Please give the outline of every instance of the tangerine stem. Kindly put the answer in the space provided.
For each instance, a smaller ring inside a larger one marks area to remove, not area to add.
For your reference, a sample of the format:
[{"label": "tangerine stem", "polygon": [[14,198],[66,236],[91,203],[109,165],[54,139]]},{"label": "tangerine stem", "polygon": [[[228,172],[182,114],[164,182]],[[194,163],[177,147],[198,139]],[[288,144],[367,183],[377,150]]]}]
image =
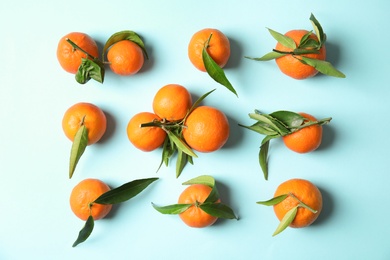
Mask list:
[{"label": "tangerine stem", "polygon": [[300,200],[291,192],[289,192],[289,195],[299,202],[299,205],[298,206],[305,208],[311,211],[312,213],[316,214],[318,211],[312,208]]},{"label": "tangerine stem", "polygon": [[332,117],[327,117],[329,118],[325,118],[320,120],[314,121],[310,121],[302,125],[295,128],[292,132],[294,132],[306,127],[313,125],[323,125],[329,123],[332,119]]},{"label": "tangerine stem", "polygon": [[294,55],[311,54],[319,54],[320,52],[318,50],[314,49],[296,49],[292,51],[282,51],[274,49],[273,50],[273,51],[281,54],[289,54]]},{"label": "tangerine stem", "polygon": [[206,42],[205,43],[204,49],[205,48],[206,50],[209,46],[210,41],[213,34],[211,32],[210,35]]},{"label": "tangerine stem", "polygon": [[71,40],[68,38],[64,39],[70,44],[71,44],[73,48],[77,49],[84,53],[90,58],[94,60],[97,59],[97,58],[91,55],[87,52],[81,48]]},{"label": "tangerine stem", "polygon": [[85,119],[86,115],[84,115],[81,120],[80,125],[80,127],[84,125],[85,121]]}]

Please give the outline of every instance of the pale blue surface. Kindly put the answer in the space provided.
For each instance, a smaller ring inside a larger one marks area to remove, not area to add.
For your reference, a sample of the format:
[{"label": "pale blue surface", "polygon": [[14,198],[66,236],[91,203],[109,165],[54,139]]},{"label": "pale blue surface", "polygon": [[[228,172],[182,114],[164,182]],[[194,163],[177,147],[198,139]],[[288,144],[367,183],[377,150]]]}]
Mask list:
[{"label": "pale blue surface", "polygon": [[[388,0],[356,2],[350,1],[231,1],[227,7],[226,1],[144,1],[59,1],[7,1],[0,4],[1,39],[0,116],[1,125],[0,154],[1,161],[0,204],[0,259],[174,259],[390,259],[389,235],[390,229],[388,218],[390,211],[388,196],[390,176],[388,171],[389,123],[388,119],[390,90],[388,84],[390,6]],[[225,111],[231,123],[231,137],[224,149],[211,154],[200,154],[194,166],[187,166],[179,179],[174,178],[174,163],[155,172],[160,160],[160,152],[142,153],[129,143],[125,131],[128,120],[137,112],[152,110],[151,103],[155,92],[167,83],[183,84],[196,97],[212,89],[218,89],[204,102]],[[103,85],[90,81],[86,86],[77,85],[72,75],[61,70],[55,55],[58,39],[70,31],[87,32],[102,45],[112,33],[127,29],[136,31],[143,37],[151,58],[137,76],[123,78],[108,72]],[[312,11],[328,35],[328,60],[347,75],[346,79],[319,76],[305,81],[296,81],[280,73],[274,62],[261,63],[243,59],[244,55],[259,56],[269,51],[275,44],[266,27],[282,32],[292,29],[311,29],[309,17]],[[271,142],[270,181],[264,181],[257,162],[258,145],[263,137],[238,127],[236,123],[251,124],[247,114],[256,108],[268,113],[282,109],[307,112],[321,118],[330,116],[334,119],[324,130],[324,142],[318,151],[304,155],[295,154],[284,147],[280,141]],[[107,219],[96,222],[95,229],[87,241],[76,248],[71,247],[83,223],[70,210],[68,200],[71,189],[82,179],[92,177],[102,179],[113,187],[134,179],[153,176],[161,177],[149,189],[131,201],[116,207]],[[151,201],[163,205],[174,203],[183,189],[182,182],[202,174],[210,174],[216,177],[222,197],[239,215],[240,221],[220,221],[208,229],[190,229],[176,216],[161,215],[151,207]],[[254,203],[271,197],[279,183],[294,177],[306,178],[319,186],[324,196],[324,210],[315,224],[305,229],[288,229],[276,237],[270,237],[278,223],[272,209]],[[101,143],[88,147],[72,180],[67,179],[68,158],[71,144],[61,130],[62,115],[68,107],[79,101],[92,102],[104,109],[109,119],[109,129]],[[239,93],[239,99],[190,65],[186,51],[188,41],[194,32],[206,27],[218,28],[228,36],[232,45],[232,55],[225,72]]]}]

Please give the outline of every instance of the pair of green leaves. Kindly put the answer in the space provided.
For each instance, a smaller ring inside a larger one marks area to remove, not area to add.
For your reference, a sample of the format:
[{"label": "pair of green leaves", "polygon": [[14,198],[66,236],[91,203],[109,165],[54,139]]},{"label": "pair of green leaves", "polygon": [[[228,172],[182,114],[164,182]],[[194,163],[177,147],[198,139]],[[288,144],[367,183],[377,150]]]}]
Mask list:
[{"label": "pair of green leaves", "polygon": [[[108,191],[99,196],[95,201],[90,204],[90,207],[93,207],[93,204],[98,204],[109,205],[118,204],[126,201],[134,197],[140,193],[145,189],[152,183],[159,178],[148,178],[146,179],[140,179],[129,182],[122,185],[114,189]],[[92,216],[89,216],[83,228],[81,229],[77,238],[72,247],[74,247],[83,242],[86,241],[92,232],[94,227],[94,220]]]},{"label": "pair of green leaves", "polygon": [[82,58],[82,62],[78,69],[76,73],[75,78],[78,83],[83,84],[87,83],[91,78],[102,84],[104,81],[105,70],[104,65],[106,63],[105,58],[105,53],[111,46],[119,41],[123,40],[127,40],[132,41],[138,45],[142,50],[146,58],[148,59],[148,55],[144,44],[140,36],[133,31],[125,30],[126,31],[121,31],[114,34],[107,40],[103,49],[102,58],[100,61],[98,57],[92,56],[69,39],[66,40],[72,45],[72,47],[86,54],[88,58]]},{"label": "pair of green leaves", "polygon": [[308,54],[314,54],[319,53],[319,51],[325,42],[326,40],[326,35],[323,30],[320,24],[313,14],[311,14],[310,19],[311,22],[318,40],[310,38],[312,31],[303,36],[298,46],[293,39],[287,36],[275,31],[271,29],[268,29],[272,37],[281,44],[286,47],[293,50],[290,52],[284,52],[274,49],[270,52],[259,58],[246,57],[246,58],[258,61],[267,61],[275,59],[282,57],[286,55],[291,55],[302,63],[314,67],[318,71],[326,75],[336,77],[343,78],[347,77],[344,74],[335,68],[333,66],[330,62],[306,57],[301,55]]},{"label": "pair of green leaves", "polygon": [[259,163],[264,175],[264,177],[267,181],[268,177],[268,167],[267,163],[268,157],[269,144],[272,139],[285,136],[293,133],[305,127],[313,125],[321,125],[326,124],[330,122],[332,118],[325,118],[321,120],[315,121],[311,121],[299,114],[294,112],[281,110],[282,111],[277,111],[270,114],[266,114],[259,111],[255,109],[255,113],[250,113],[249,117],[257,122],[249,126],[239,125],[246,128],[256,132],[265,136],[261,143],[259,154]]},{"label": "pair of green leaves", "polygon": [[214,89],[203,95],[192,105],[184,119],[177,121],[172,122],[164,120],[162,121],[155,121],[142,124],[141,123],[141,127],[159,127],[163,129],[167,133],[167,137],[164,142],[163,146],[162,157],[160,165],[158,168],[159,170],[162,164],[168,165],[171,158],[177,151],[176,172],[176,179],[180,176],[184,168],[188,163],[193,164],[193,157],[197,158],[196,153],[187,144],[184,140],[182,136],[182,132],[184,125],[186,119],[197,106],[210,94],[216,90]]},{"label": "pair of green leaves", "polygon": [[202,57],[205,68],[208,75],[218,83],[222,85],[237,96],[238,98],[238,95],[236,91],[226,76],[223,69],[215,62],[209,54],[208,55],[207,48],[209,47],[210,41],[212,37],[211,33],[210,36],[206,42],[202,50]]},{"label": "pair of green leaves", "polygon": [[200,184],[209,186],[212,190],[209,195],[204,202],[198,202],[194,204],[174,204],[166,206],[158,206],[153,203],[152,202],[152,206],[158,211],[163,214],[178,214],[182,213],[194,205],[198,207],[208,214],[218,218],[231,219],[238,219],[235,214],[233,210],[227,205],[219,202],[217,202],[220,197],[215,183],[215,179],[211,176],[207,175],[203,175],[182,183],[183,185],[187,185]]},{"label": "pair of green leaves", "polygon": [[274,232],[273,235],[274,236],[280,233],[288,227],[294,220],[297,214],[299,206],[305,208],[309,210],[313,213],[316,214],[318,211],[312,208],[297,198],[293,193],[288,193],[290,194],[283,194],[266,201],[260,201],[256,203],[259,204],[267,206],[273,206],[278,204],[285,200],[288,196],[290,196],[299,202],[298,203],[298,204],[290,209],[285,215],[280,222],[278,226]]}]

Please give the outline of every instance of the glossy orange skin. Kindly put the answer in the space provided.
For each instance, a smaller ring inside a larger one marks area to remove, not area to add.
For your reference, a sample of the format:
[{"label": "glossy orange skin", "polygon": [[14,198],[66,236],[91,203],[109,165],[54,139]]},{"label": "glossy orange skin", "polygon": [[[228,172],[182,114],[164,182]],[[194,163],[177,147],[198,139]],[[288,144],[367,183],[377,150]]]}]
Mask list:
[{"label": "glossy orange skin", "polygon": [[65,134],[72,142],[75,136],[81,125],[83,121],[83,123],[86,127],[88,131],[88,145],[94,144],[100,140],[106,131],[107,123],[106,117],[104,113],[100,108],[93,104],[84,102],[80,102],[68,108],[63,117],[62,122],[62,127]]},{"label": "glossy orange skin", "polygon": [[110,211],[113,205],[105,205],[93,203],[99,196],[106,192],[110,190],[109,186],[103,182],[97,179],[85,179],[77,184],[73,189],[70,196],[70,203],[71,209],[76,216],[83,220],[87,220],[90,215],[96,220],[103,219]]},{"label": "glossy orange skin", "polygon": [[[274,194],[274,198],[275,197],[282,195],[291,193],[295,195],[298,199],[313,209],[318,211],[314,213],[307,209],[302,207],[299,207],[295,218],[289,226],[295,228],[300,228],[305,227],[310,225],[317,219],[321,212],[323,204],[322,195],[319,189],[312,183],[306,180],[300,179],[291,179],[279,185]],[[285,214],[292,208],[296,206],[299,202],[289,195],[285,200],[273,206],[275,214],[279,220],[282,220]]]},{"label": "glossy orange skin", "polygon": [[222,68],[226,65],[229,59],[230,55],[230,43],[228,38],[220,31],[216,29],[210,28],[206,28],[195,33],[190,40],[188,47],[188,56],[191,62],[195,67],[201,71],[206,72],[202,56],[202,52],[204,47],[210,36],[212,34],[209,44],[207,48],[207,52],[216,63]]},{"label": "glossy orange skin", "polygon": [[184,87],[178,84],[168,84],[158,90],[154,97],[153,102],[153,110],[160,118],[165,119],[169,121],[177,121],[182,119],[185,117],[192,105],[192,99],[191,95],[188,90]]},{"label": "glossy orange skin", "polygon": [[220,149],[227,141],[229,137],[230,132],[229,123],[227,118],[225,114],[219,110],[215,108],[207,106],[199,106],[190,113],[185,122],[182,134],[184,139],[189,146],[197,151],[206,153],[215,151]]},{"label": "glossy orange skin", "polygon": [[155,120],[161,121],[161,118],[154,114],[149,112],[140,112],[132,117],[128,123],[127,129],[127,133],[129,141],[137,148],[143,151],[147,152],[152,151],[156,149],[162,145],[166,137],[166,132],[159,127],[141,127],[141,124],[152,122]]},{"label": "glossy orange skin", "polygon": [[[312,125],[301,129],[289,135],[283,136],[283,141],[286,146],[293,151],[300,153],[307,153],[316,150],[320,145],[322,141],[322,126],[318,125]],[[311,121],[318,121],[315,117],[306,113],[298,113]]]},{"label": "glossy orange skin", "polygon": [[[196,205],[198,203],[203,203],[207,198],[211,192],[212,188],[206,185],[198,184],[193,184],[185,189],[181,194],[178,200],[178,204],[192,204],[192,206],[182,213],[179,214],[180,217],[185,224],[191,227],[197,228],[201,228],[213,225],[217,221],[217,217],[212,216],[205,212]],[[220,203],[220,200],[216,201]]]},{"label": "glossy orange skin", "polygon": [[[309,78],[315,76],[318,72],[316,69],[299,61],[300,56],[321,60],[326,60],[326,48],[323,44],[321,48],[319,54],[315,54],[293,55],[289,54],[279,58],[275,60],[280,70],[285,74],[295,79],[304,79]],[[293,39],[297,46],[299,45],[301,38],[309,31],[305,30],[291,30],[284,35],[288,36]],[[275,49],[281,51],[286,52],[290,52],[294,50],[286,47],[278,42],[276,45]],[[317,36],[315,34],[311,34],[310,38],[318,40]]]},{"label": "glossy orange skin", "polygon": [[137,74],[142,67],[144,63],[144,55],[142,49],[135,43],[129,40],[122,40],[112,45],[109,49],[107,53],[107,59],[109,62],[110,69],[116,74],[123,76],[127,76]]},{"label": "glossy orange skin", "polygon": [[71,44],[65,40],[68,38],[72,41],[78,46],[89,54],[95,57],[99,57],[98,47],[95,41],[88,35],[84,33],[78,32],[71,32],[61,38],[58,44],[57,49],[57,58],[62,68],[69,73],[76,74],[80,65],[81,65],[82,59],[88,57],[85,53],[77,49],[73,48]]}]

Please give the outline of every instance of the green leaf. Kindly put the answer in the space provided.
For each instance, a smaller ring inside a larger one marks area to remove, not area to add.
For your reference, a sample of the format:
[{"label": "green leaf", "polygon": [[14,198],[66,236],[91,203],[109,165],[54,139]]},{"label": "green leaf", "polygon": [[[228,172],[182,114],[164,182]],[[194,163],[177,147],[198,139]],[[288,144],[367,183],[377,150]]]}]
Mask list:
[{"label": "green leaf", "polygon": [[288,197],[288,194],[283,194],[285,195],[280,195],[271,199],[266,201],[261,201],[255,203],[259,204],[267,206],[273,206],[281,202]]},{"label": "green leaf", "polygon": [[212,188],[215,186],[215,180],[212,176],[206,175],[202,175],[197,177],[196,177],[187,181],[182,183],[182,185],[186,185],[201,184],[206,185]]},{"label": "green leaf", "polygon": [[210,94],[216,90],[217,89],[214,89],[204,94],[194,102],[188,113],[188,115],[197,107],[198,107],[201,102]]},{"label": "green leaf", "polygon": [[147,60],[148,56],[144,43],[138,34],[133,31],[128,30],[124,30],[113,34],[106,42],[102,53],[102,58],[103,62],[105,59],[104,57],[106,52],[109,48],[109,47],[118,42],[124,40],[129,40],[137,44],[142,50]]},{"label": "green leaf", "polygon": [[294,50],[295,49],[297,48],[295,41],[291,38],[287,36],[273,30],[268,28],[269,31],[273,38],[281,44],[286,47]]},{"label": "green leaf", "polygon": [[99,83],[103,83],[104,79],[104,75],[105,71],[103,63],[102,63],[97,59],[92,60],[86,58],[82,58],[82,62],[78,69],[77,73],[75,74],[75,78],[78,83],[83,84],[87,83],[91,78],[99,82]]},{"label": "green leaf", "polygon": [[161,161],[159,166],[157,170],[157,173],[161,167],[163,163],[167,166],[168,166],[169,162],[169,160],[176,150],[175,149],[171,144],[170,140],[169,138],[165,138],[163,145],[163,148]]},{"label": "green leaf", "polygon": [[212,189],[209,195],[204,202],[205,203],[214,203],[218,201],[220,197],[219,193],[215,184],[212,188]]},{"label": "green leaf", "polygon": [[204,212],[205,212],[215,217],[227,219],[238,219],[234,213],[234,211],[228,206],[222,203],[204,203],[199,206]]},{"label": "green leaf", "polygon": [[322,27],[318,21],[313,14],[311,14],[310,19],[311,22],[315,31],[315,33],[317,36],[319,40],[321,46],[325,41],[325,35],[323,31]]},{"label": "green leaf", "polygon": [[190,156],[197,158],[197,156],[189,146],[182,140],[171,131],[167,131],[167,134],[171,141],[176,145],[178,149],[187,154]]},{"label": "green leaf", "polygon": [[269,140],[261,144],[259,155],[259,163],[263,173],[265,180],[268,180],[268,165],[267,163],[268,159],[269,141]]},{"label": "green leaf", "polygon": [[292,128],[300,126],[304,121],[304,117],[299,114],[294,112],[281,110],[282,111],[277,111],[270,114],[270,116],[271,116],[282,122],[282,123],[288,127]]},{"label": "green leaf", "polygon": [[278,128],[269,118],[265,116],[265,114],[254,113],[250,113],[249,116],[252,119],[256,120],[260,122],[271,129],[279,133],[280,132]]},{"label": "green leaf", "polygon": [[344,74],[332,66],[332,64],[326,61],[324,61],[316,59],[309,58],[302,56],[301,56],[299,60],[304,64],[308,65],[313,67],[320,72],[326,75],[336,77],[343,78],[347,77]]},{"label": "green leaf", "polygon": [[205,68],[210,77],[216,81],[218,83],[224,86],[238,97],[238,95],[236,91],[230,82],[227,78],[223,70],[211,57],[208,53],[206,47],[204,47],[202,51],[202,57]]},{"label": "green leaf", "polygon": [[267,61],[279,58],[286,55],[285,53],[281,53],[273,51],[271,52],[270,52],[259,58],[254,58],[246,56],[245,57],[245,58],[258,61]]},{"label": "green leaf", "polygon": [[273,236],[274,236],[280,233],[288,227],[292,222],[295,218],[296,214],[297,214],[298,206],[294,206],[296,207],[291,208],[285,215],[281,221],[277,228],[273,234]]},{"label": "green leaf", "polygon": [[[320,43],[316,40],[311,38],[309,38],[296,49],[294,51],[295,54],[315,53],[320,53],[319,50]],[[308,52],[303,52],[302,50],[306,50]]]},{"label": "green leaf", "polygon": [[88,236],[89,237],[93,230],[94,226],[94,220],[92,216],[89,216],[84,226],[80,231],[78,237],[72,246],[72,247],[76,247],[79,244],[87,240]]},{"label": "green leaf", "polygon": [[279,133],[268,126],[268,125],[263,122],[259,121],[254,124],[250,126],[246,126],[239,124],[239,126],[246,128],[261,134],[264,135],[276,135]]},{"label": "green leaf", "polygon": [[182,183],[183,185],[187,185],[200,184],[208,186],[212,188],[212,190],[209,195],[204,202],[204,203],[209,202],[213,203],[217,201],[220,197],[219,193],[215,184],[215,180],[212,176],[206,175],[203,175],[196,177],[187,181]]},{"label": "green leaf", "polygon": [[88,130],[84,124],[82,124],[78,130],[75,136],[72,144],[70,157],[69,172],[69,178],[72,178],[74,172],[78,162],[85,150],[87,146],[88,142]]},{"label": "green leaf", "polygon": [[187,164],[189,155],[188,155],[181,150],[179,148],[178,153],[178,155],[176,163],[176,178],[178,178],[181,174],[186,164]]},{"label": "green leaf", "polygon": [[165,206],[158,206],[153,203],[152,202],[152,206],[158,211],[163,214],[178,214],[182,213],[192,206],[192,204],[176,204]]},{"label": "green leaf", "polygon": [[312,31],[307,32],[303,37],[302,37],[298,46],[298,48],[302,48],[303,44],[304,46],[310,38],[309,38],[312,33]]},{"label": "green leaf", "polygon": [[152,183],[158,179],[159,178],[148,178],[146,179],[142,179],[136,180],[126,183],[121,186],[114,189],[108,191],[104,193],[95,200],[94,203],[101,204],[115,204],[123,202],[128,200],[134,197],[140,193]]}]

